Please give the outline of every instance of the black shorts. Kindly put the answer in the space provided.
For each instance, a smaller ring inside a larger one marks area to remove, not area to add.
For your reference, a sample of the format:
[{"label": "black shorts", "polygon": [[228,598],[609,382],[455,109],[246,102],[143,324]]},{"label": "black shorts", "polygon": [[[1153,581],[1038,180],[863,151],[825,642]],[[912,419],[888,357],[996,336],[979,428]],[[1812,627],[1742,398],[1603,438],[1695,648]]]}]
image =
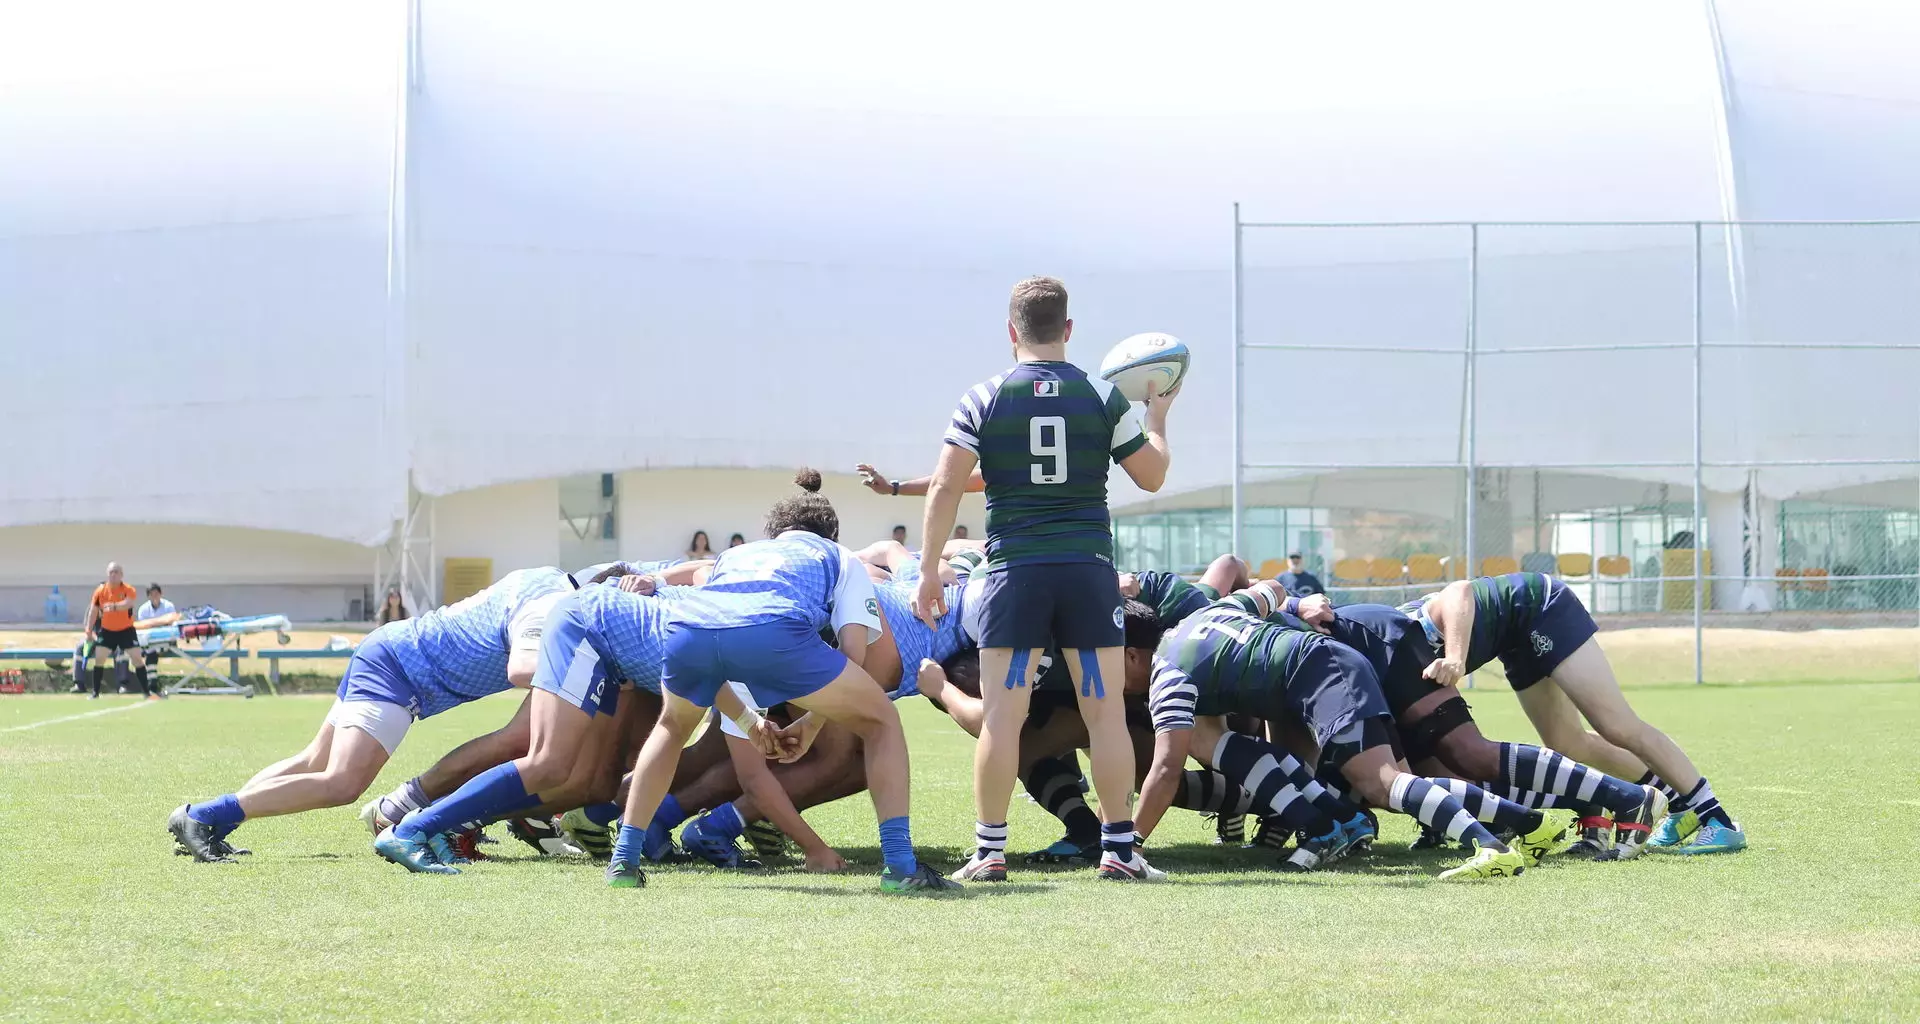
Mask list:
[{"label": "black shorts", "polygon": [[1597,626],[1589,612],[1574,593],[1556,578],[1549,577],[1546,601],[1525,635],[1517,637],[1498,655],[1510,685],[1517,693],[1551,675],[1558,665],[1582,646],[1597,633]]},{"label": "black shorts", "polygon": [[132,627],[114,630],[102,629],[96,631],[95,650],[103,649],[114,651],[127,651],[139,649],[137,630]]},{"label": "black shorts", "polygon": [[[1358,651],[1337,642],[1317,637],[1308,639],[1290,675],[1286,690],[1286,707],[1312,732],[1323,750],[1347,727],[1373,717],[1387,718],[1390,714],[1372,665]],[[1261,709],[1241,708],[1242,712],[1253,712]]]},{"label": "black shorts", "polygon": [[1435,659],[1436,653],[1419,630],[1409,632],[1394,649],[1388,672],[1379,680],[1381,691],[1391,712],[1397,719],[1416,703],[1432,694],[1440,686],[1423,677],[1425,670]]},{"label": "black shorts", "polygon": [[1116,572],[1109,566],[1093,562],[1012,566],[986,575],[977,600],[971,597],[964,613],[974,620],[968,630],[983,648],[1037,649],[1052,647],[1087,650],[1124,646],[1124,617]]}]

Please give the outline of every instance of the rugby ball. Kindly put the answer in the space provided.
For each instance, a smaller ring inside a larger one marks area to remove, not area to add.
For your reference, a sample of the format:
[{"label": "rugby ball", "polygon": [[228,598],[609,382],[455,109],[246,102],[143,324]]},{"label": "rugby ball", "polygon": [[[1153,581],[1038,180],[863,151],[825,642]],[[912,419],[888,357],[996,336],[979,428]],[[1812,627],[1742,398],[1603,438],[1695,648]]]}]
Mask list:
[{"label": "rugby ball", "polygon": [[1189,366],[1189,349],[1178,339],[1165,333],[1151,332],[1130,336],[1113,347],[1102,361],[1099,376],[1114,384],[1125,397],[1133,401],[1144,401],[1150,396],[1165,394],[1181,382]]}]

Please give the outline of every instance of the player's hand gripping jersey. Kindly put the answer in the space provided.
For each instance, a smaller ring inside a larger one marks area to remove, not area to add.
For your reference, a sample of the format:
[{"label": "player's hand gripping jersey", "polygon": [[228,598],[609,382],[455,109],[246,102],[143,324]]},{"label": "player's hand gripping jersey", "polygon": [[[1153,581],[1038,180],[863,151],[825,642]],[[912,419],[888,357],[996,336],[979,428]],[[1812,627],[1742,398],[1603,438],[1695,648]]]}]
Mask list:
[{"label": "player's hand gripping jersey", "polygon": [[894,700],[918,693],[917,678],[922,659],[942,662],[969,644],[970,640],[963,626],[965,600],[963,587],[956,585],[945,586],[946,613],[936,621],[936,628],[930,629],[913,612],[911,605],[917,580],[917,573],[915,578],[874,585],[875,595],[899,654],[901,673],[899,685],[890,695]]},{"label": "player's hand gripping jersey", "polygon": [[992,573],[1013,565],[1088,562],[1111,565],[1113,552],[1107,496],[1108,465],[1121,461],[1147,444],[1138,410],[1107,381],[1090,378],[1074,364],[1063,362],[1025,362],[969,390],[961,399],[944,440],[976,455],[986,487],[988,559],[983,571]]}]

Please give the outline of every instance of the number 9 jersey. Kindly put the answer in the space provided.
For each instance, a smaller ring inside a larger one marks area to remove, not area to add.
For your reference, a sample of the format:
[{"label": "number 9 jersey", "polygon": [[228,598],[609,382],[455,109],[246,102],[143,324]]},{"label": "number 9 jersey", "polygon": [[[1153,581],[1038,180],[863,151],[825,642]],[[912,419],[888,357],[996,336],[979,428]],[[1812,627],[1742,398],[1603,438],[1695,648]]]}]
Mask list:
[{"label": "number 9 jersey", "polygon": [[1015,565],[1090,562],[1111,566],[1113,549],[1107,491],[1109,467],[1138,451],[1146,442],[1139,411],[1109,382],[1089,377],[1072,363],[1051,361],[1025,362],[971,389],[961,398],[944,440],[977,456],[986,492],[987,563],[981,569],[989,574]]}]

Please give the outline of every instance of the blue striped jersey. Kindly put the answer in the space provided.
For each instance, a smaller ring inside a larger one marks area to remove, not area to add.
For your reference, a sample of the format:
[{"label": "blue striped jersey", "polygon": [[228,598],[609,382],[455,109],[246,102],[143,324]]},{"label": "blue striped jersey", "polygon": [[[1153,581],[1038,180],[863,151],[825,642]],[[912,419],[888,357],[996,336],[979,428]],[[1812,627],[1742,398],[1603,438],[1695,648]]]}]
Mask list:
[{"label": "blue striped jersey", "polygon": [[[614,586],[602,584],[584,587],[566,600],[575,602],[588,629],[588,635],[608,672],[617,682],[629,684],[659,695],[664,664],[664,640],[672,598],[667,596],[644,596],[625,592]],[[682,594],[691,588],[670,588],[674,594]]]},{"label": "blue striped jersey", "polygon": [[952,585],[943,588],[948,611],[937,621],[937,628],[929,629],[912,611],[911,603],[918,585],[916,580],[875,584],[874,592],[900,655],[901,677],[898,687],[890,696],[896,699],[917,693],[917,677],[922,658],[941,663],[970,643],[962,625],[964,597],[962,586]]},{"label": "blue striped jersey", "polygon": [[484,590],[461,601],[391,625],[385,641],[404,669],[419,698],[421,718],[509,688],[506,665],[513,648],[527,646],[537,649],[545,618],[554,603],[573,589],[565,573],[554,567],[516,570]]},{"label": "blue striped jersey", "polygon": [[710,629],[734,628],[783,621],[798,621],[815,630],[831,624],[836,632],[845,624],[859,621],[877,633],[881,625],[871,579],[854,553],[834,542],[803,531],[790,531],[777,538],[748,543],[722,552],[706,584],[678,593],[671,606],[671,624]]},{"label": "blue striped jersey", "polygon": [[1107,486],[1109,466],[1130,456],[1146,443],[1138,410],[1107,381],[1091,378],[1070,362],[1025,361],[964,393],[947,429],[944,441],[976,455],[985,484],[987,573],[1015,565],[1095,561],[1111,565],[1113,553]]}]

